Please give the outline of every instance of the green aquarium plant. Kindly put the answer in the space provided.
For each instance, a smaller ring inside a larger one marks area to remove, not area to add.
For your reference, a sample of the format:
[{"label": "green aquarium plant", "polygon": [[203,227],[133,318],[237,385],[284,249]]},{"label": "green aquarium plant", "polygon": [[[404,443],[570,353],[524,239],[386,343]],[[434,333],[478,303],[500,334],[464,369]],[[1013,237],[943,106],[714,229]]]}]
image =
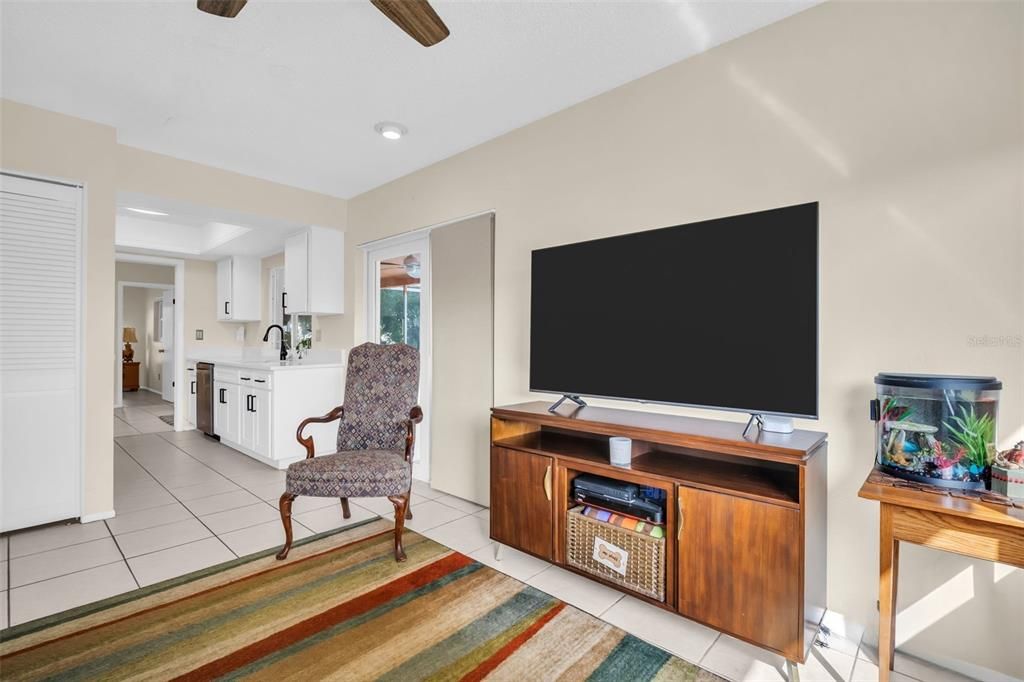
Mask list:
[{"label": "green aquarium plant", "polygon": [[995,439],[995,423],[990,414],[977,415],[972,404],[969,410],[961,405],[961,416],[953,415],[951,419],[953,423],[943,422],[954,442],[962,446],[965,451],[965,458],[973,465],[979,469],[983,469],[992,462],[992,445]]}]

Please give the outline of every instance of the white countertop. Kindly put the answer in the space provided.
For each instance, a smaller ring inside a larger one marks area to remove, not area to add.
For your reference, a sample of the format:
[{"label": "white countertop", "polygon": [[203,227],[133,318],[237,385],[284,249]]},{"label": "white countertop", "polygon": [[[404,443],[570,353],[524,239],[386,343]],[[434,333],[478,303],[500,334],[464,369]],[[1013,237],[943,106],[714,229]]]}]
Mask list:
[{"label": "white countertop", "polygon": [[282,362],[278,361],[263,361],[229,360],[222,359],[216,360],[211,360],[200,357],[192,357],[189,361],[208,362],[217,365],[250,369],[277,371],[283,371],[307,369],[334,368],[340,368],[346,366],[341,362],[293,361]]},{"label": "white countertop", "polygon": [[274,356],[263,355],[248,355],[251,351],[246,351],[240,354],[236,351],[215,349],[207,350],[192,350],[187,355],[187,361],[192,362],[205,362],[222,366],[235,367],[243,369],[273,371],[289,371],[307,369],[344,368],[346,355],[345,351],[318,351],[303,360],[282,362]]}]

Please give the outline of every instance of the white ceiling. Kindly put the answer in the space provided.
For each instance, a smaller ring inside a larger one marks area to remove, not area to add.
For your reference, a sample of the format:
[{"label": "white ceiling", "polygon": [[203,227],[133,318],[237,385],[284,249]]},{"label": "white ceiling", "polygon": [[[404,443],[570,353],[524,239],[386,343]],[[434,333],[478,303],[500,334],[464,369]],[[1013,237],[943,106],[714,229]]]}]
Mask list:
[{"label": "white ceiling", "polygon": [[[120,191],[117,196],[117,212],[115,224],[115,246],[118,252],[213,260],[229,255],[266,256],[283,251],[286,237],[301,229],[301,225],[228,210],[197,205],[181,201]],[[145,215],[129,210],[133,208],[161,212],[168,215]]]},{"label": "white ceiling", "polygon": [[[126,2],[78,0],[72,2],[3,0],[0,4],[2,74],[0,96],[115,126],[121,143],[341,197],[350,197],[629,81],[805,9],[821,0],[665,2],[433,2],[452,35],[437,46],[425,49],[401,32],[366,0],[251,0],[236,20],[201,14],[192,0]],[[372,131],[380,120],[399,121],[411,132],[399,142],[386,141]]]}]

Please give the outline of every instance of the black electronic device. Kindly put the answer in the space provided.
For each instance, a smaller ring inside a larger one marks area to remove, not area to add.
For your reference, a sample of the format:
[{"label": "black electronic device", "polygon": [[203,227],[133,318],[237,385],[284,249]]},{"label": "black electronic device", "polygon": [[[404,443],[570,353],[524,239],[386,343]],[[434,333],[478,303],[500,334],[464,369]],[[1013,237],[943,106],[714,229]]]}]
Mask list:
[{"label": "black electronic device", "polygon": [[614,500],[622,502],[630,502],[639,498],[639,486],[630,483],[588,474],[580,474],[573,480],[575,493],[597,497],[603,499]]}]

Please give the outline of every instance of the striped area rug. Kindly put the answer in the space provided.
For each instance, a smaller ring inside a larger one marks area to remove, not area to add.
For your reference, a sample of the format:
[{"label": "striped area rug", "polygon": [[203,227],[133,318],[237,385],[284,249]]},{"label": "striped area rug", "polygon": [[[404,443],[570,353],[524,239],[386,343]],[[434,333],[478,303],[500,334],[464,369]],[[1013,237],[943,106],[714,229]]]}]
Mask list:
[{"label": "striped area rug", "polygon": [[539,591],[412,532],[404,534],[408,560],[400,565],[393,561],[391,524],[378,519],[334,535],[318,536],[294,547],[288,560],[278,563],[271,553],[256,555],[0,632],[0,675],[4,680],[143,679],[394,680],[615,680],[717,680],[721,679]]}]

